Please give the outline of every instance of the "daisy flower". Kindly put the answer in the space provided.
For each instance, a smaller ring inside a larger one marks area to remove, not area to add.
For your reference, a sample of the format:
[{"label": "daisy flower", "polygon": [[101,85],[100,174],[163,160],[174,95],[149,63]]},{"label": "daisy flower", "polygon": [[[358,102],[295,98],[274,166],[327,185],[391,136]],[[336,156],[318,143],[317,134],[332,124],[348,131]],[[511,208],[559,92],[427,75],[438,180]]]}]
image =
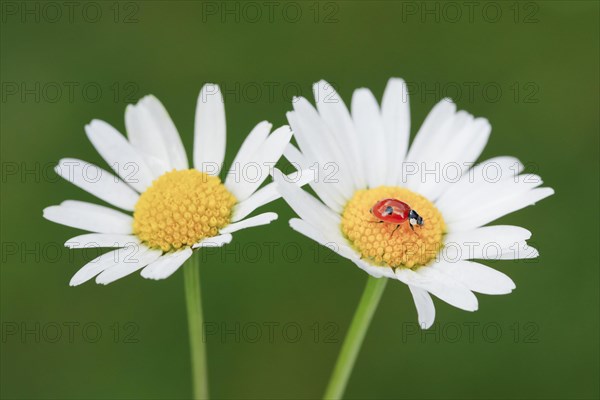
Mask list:
[{"label": "daisy flower", "polygon": [[432,109],[409,146],[410,117],[407,87],[402,79],[390,79],[385,90],[381,107],[369,89],[357,89],[352,96],[350,113],[332,86],[323,80],[313,85],[316,109],[304,98],[297,98],[287,116],[299,148],[289,145],[284,154],[294,165],[319,171],[318,178],[309,183],[319,199],[285,180],[279,171],[275,171],[275,181],[281,194],[300,218],[289,220],[293,229],[347,258],[371,276],[343,347],[325,398],[340,397],[369,322],[388,278],[405,283],[409,288],[415,303],[420,325],[427,329],[434,322],[435,310],[431,294],[454,306],[467,311],[476,311],[479,303],[473,292],[488,294],[508,294],[515,288],[513,281],[503,273],[471,260],[480,259],[513,259],[537,257],[538,252],[526,244],[532,233],[522,227],[501,225],[483,226],[503,216],[532,204],[553,194],[552,188],[540,188],[542,181],[537,175],[521,174],[524,165],[513,157],[501,156],[475,165],[489,138],[491,127],[487,120],[456,109],[456,104],[445,98]]},{"label": "daisy flower", "polygon": [[[164,106],[154,96],[146,96],[135,105],[129,105],[125,111],[126,138],[106,122],[95,120],[85,127],[88,138],[102,157],[118,176],[92,164],[76,159],[61,159],[55,170],[62,177],[115,208],[70,199],[44,210],[43,216],[50,221],[92,232],[69,239],[65,244],[69,248],[103,247],[117,247],[84,265],[72,278],[70,284],[75,287],[95,277],[97,283],[107,284],[140,270],[143,278],[158,280],[167,278],[189,259],[184,271],[185,294],[188,317],[194,398],[208,398],[208,388],[206,354],[202,338],[202,314],[198,257],[192,257],[193,253],[203,247],[223,246],[232,240],[232,232],[269,223],[278,216],[270,212],[247,218],[255,209],[278,198],[274,182],[260,187],[283,152],[291,137],[291,130],[286,125],[271,133],[271,124],[262,121],[249,133],[236,156],[223,183],[219,177],[226,150],[226,125],[223,99],[218,86],[209,84],[201,90],[196,107],[193,160],[191,169],[178,132]],[[300,185],[310,174],[295,178]]]},{"label": "daisy flower", "polygon": [[176,127],[161,102],[151,94],[125,109],[126,138],[107,122],[94,120],[84,128],[92,144],[118,177],[97,166],[78,159],[67,158],[60,160],[55,170],[60,176],[119,210],[106,206],[68,199],[59,205],[44,208],[43,216],[50,221],[92,232],[69,239],[64,245],[71,248],[99,247],[136,248],[135,257],[129,251],[115,250],[90,261],[73,276],[70,283],[74,287],[96,277],[96,283],[107,284],[139,270],[144,278],[159,280],[169,277],[198,249],[207,246],[222,246],[232,241],[232,232],[269,223],[278,216],[271,212],[247,218],[255,209],[279,197],[272,182],[258,190],[269,173],[269,169],[280,157],[291,136],[290,127],[284,126],[270,134],[272,125],[262,121],[251,131],[238,152],[224,182],[219,179],[226,148],[226,129],[223,99],[218,86],[207,83],[200,92],[196,109],[193,160],[194,167],[190,168],[185,150]]}]

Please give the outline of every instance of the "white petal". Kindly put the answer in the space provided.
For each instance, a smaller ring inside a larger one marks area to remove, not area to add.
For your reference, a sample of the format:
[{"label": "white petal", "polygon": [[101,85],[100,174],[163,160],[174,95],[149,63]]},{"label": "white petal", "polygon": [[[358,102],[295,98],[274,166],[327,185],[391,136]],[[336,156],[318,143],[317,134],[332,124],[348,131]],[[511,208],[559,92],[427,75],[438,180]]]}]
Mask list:
[{"label": "white petal", "polygon": [[254,157],[266,140],[273,125],[266,121],[262,121],[255,126],[245,139],[235,157],[226,177],[225,184],[228,188],[234,185],[235,181],[239,181],[239,176],[243,167],[253,160]]},{"label": "white petal", "polygon": [[370,90],[363,88],[355,90],[352,99],[352,117],[358,133],[360,145],[363,152],[364,167],[366,171],[366,175],[368,184],[371,188],[386,184],[387,168],[387,147],[385,131],[380,110],[376,100]]},{"label": "white petal", "polygon": [[356,265],[370,275],[377,278],[383,278],[383,277],[391,279],[396,279],[394,271],[392,268],[382,266],[378,265],[374,265],[366,259],[359,259],[361,258],[353,260]]},{"label": "white petal", "polygon": [[[320,232],[313,226],[306,221],[302,219],[298,218],[291,218],[289,222],[290,227],[305,236],[327,247],[326,244],[329,243],[325,237],[322,232]],[[339,247],[340,243],[336,243]]]},{"label": "white petal", "polygon": [[83,248],[110,247],[118,248],[120,247],[124,247],[140,243],[140,239],[136,235],[116,234],[107,234],[94,233],[90,234],[85,234],[74,237],[65,242],[65,246],[71,249]]},{"label": "white petal", "polygon": [[341,237],[341,234],[337,237],[334,235],[325,235],[312,225],[306,221],[298,218],[291,218],[289,222],[291,228],[305,236],[324,246],[346,258],[353,261],[359,258],[359,255],[352,249],[348,245],[346,240]]},{"label": "white petal", "polygon": [[[144,267],[158,259],[162,254],[162,250],[150,249],[143,246],[139,246],[132,252],[119,259],[118,263],[106,269],[96,277],[96,283],[105,285],[111,283],[128,275]],[[120,250],[126,250],[127,248]]]},{"label": "white petal", "polygon": [[327,207],[322,203],[296,185],[286,181],[283,175],[279,170],[275,169],[274,174],[274,180],[278,190],[284,199],[299,216],[326,234],[330,231],[339,231],[340,227],[340,216]]},{"label": "white petal", "polygon": [[141,273],[141,276],[147,279],[160,280],[165,279],[173,274],[191,256],[193,252],[189,246],[184,249],[170,253],[165,254],[144,268]]},{"label": "white petal", "polygon": [[451,215],[454,210],[461,209],[468,205],[469,197],[481,192],[485,193],[489,191],[488,183],[493,182],[495,183],[500,181],[514,179],[524,168],[523,164],[515,157],[502,156],[489,159],[476,165],[461,177],[459,181],[448,186],[436,202],[436,206],[446,213]]},{"label": "white petal", "polygon": [[468,127],[467,130],[460,133],[466,138],[471,141],[463,147],[457,143],[452,141],[453,146],[457,147],[461,150],[457,160],[475,163],[483,151],[489,139],[492,130],[490,122],[486,118],[480,117],[476,117]]},{"label": "white petal", "polygon": [[131,104],[126,107],[125,116],[125,122],[127,134],[130,142],[142,154],[149,159],[148,163],[155,177],[164,170],[170,170],[175,167],[171,162],[169,151],[163,132],[159,127],[149,109],[143,104],[142,99],[135,105]]},{"label": "white petal", "polygon": [[173,168],[169,165],[168,161],[159,158],[148,154],[144,154],[144,160],[151,170],[154,178],[155,179],[159,177],[165,173],[173,170]]},{"label": "white petal", "polygon": [[85,128],[86,133],[90,141],[101,156],[120,177],[125,182],[135,188],[138,192],[142,192],[151,185],[153,178],[153,173],[146,163],[143,156],[113,127],[109,124],[100,120],[92,120]]},{"label": "white petal", "polygon": [[346,156],[347,165],[350,169],[355,188],[366,188],[366,178],[364,172],[362,155],[359,144],[359,138],[349,112],[344,102],[331,84],[322,80],[313,85],[313,92],[318,111],[320,116],[328,127],[334,138],[336,146],[340,148],[342,154]]},{"label": "white petal", "polygon": [[231,233],[244,229],[268,224],[274,220],[278,218],[277,214],[272,212],[268,212],[243,220],[239,222],[233,223],[220,230],[220,234]]},{"label": "white petal", "polygon": [[503,259],[507,260],[522,259],[531,259],[539,257],[539,253],[538,250],[523,241],[511,246],[507,248],[502,249],[502,253],[496,258],[491,257],[488,259]]},{"label": "white petal", "polygon": [[339,168],[337,176],[342,186],[341,190],[352,192],[353,188],[352,169],[349,163],[352,159],[350,154],[345,154],[339,145],[337,136],[329,127],[309,101],[302,97],[294,98],[293,106],[296,123],[294,130],[298,142],[303,152],[308,155],[312,155],[315,161],[319,161],[323,163],[331,162],[336,164]]},{"label": "white petal", "polygon": [[172,120],[164,106],[156,97],[150,95],[142,98],[138,104],[138,107],[142,107],[146,109],[147,113],[150,117],[151,128],[159,131],[162,137],[169,159],[170,165],[177,170],[188,169],[189,166],[186,153],[179,134]]},{"label": "white petal", "polygon": [[483,151],[489,139],[491,132],[491,125],[487,119],[479,117],[474,119],[469,115],[468,123],[459,131],[453,132],[448,143],[446,150],[443,154],[443,163],[454,162],[462,166],[468,163],[475,163]]},{"label": "white petal", "polygon": [[489,180],[480,182],[476,185],[472,187],[470,191],[466,191],[462,193],[462,198],[457,201],[457,205],[446,206],[446,210],[458,211],[448,216],[450,220],[460,219],[464,218],[466,214],[485,207],[489,204],[498,201],[499,198],[518,195],[528,192],[540,186],[544,183],[540,176],[529,174],[523,174],[513,178],[507,177],[498,181],[493,181]]},{"label": "white petal", "polygon": [[[421,184],[418,188],[419,192],[430,199],[435,200],[451,185],[456,182],[478,158],[486,145],[491,132],[491,126],[485,118],[475,118],[471,115],[463,111],[459,111],[443,137],[437,145],[433,145],[426,154],[423,154],[423,163],[420,167],[423,171]],[[435,174],[424,173],[431,170],[436,170]]]},{"label": "white petal", "polygon": [[550,195],[554,192],[549,188],[535,189],[543,183],[540,177],[532,174],[517,175],[523,170],[523,165],[517,159],[510,157],[497,157],[477,165],[462,177],[459,182],[452,184],[441,196],[436,202],[436,206],[440,209],[451,231],[466,230],[480,226],[506,214],[524,207],[530,203]]},{"label": "white petal", "polygon": [[484,225],[497,219],[503,216],[534,204],[539,201],[554,194],[554,190],[550,188],[538,188],[522,193],[504,193],[498,196],[497,200],[486,204],[479,208],[474,210],[454,221],[447,221],[449,231],[459,231],[471,229]]},{"label": "white petal", "polygon": [[351,197],[354,191],[352,172],[350,165],[351,158],[341,150],[336,142],[336,138],[325,122],[311,104],[304,97],[294,99],[294,113],[288,113],[288,119],[294,131],[296,140],[310,164],[320,172],[318,176],[336,191],[343,202]]},{"label": "white petal", "polygon": [[70,282],[70,286],[76,286],[85,282],[94,277],[106,269],[116,264],[119,259],[119,252],[123,249],[118,249],[106,253],[89,262],[80,269],[72,278]]},{"label": "white petal", "polygon": [[442,252],[448,260],[469,259],[488,259],[489,254],[496,249],[510,249],[531,237],[531,232],[521,227],[504,225],[499,225],[495,226],[486,226],[466,231],[456,232],[450,232],[445,239],[445,247]]},{"label": "white petal", "polygon": [[132,217],[110,208],[90,203],[71,200],[66,200],[58,206],[51,206],[44,209],[43,214],[44,218],[60,224],[92,232],[118,234],[128,234],[132,233],[133,221]]},{"label": "white petal", "polygon": [[436,146],[438,142],[445,132],[444,127],[450,123],[454,117],[456,106],[450,99],[444,99],[436,104],[428,115],[417,133],[407,154],[406,160],[419,163],[424,159],[424,155],[431,149],[431,146]]},{"label": "white petal", "polygon": [[418,320],[420,325],[422,329],[428,329],[433,323],[435,319],[435,307],[430,295],[427,291],[414,286],[408,285],[409,288],[414,300],[418,315]]},{"label": "white petal", "polygon": [[297,169],[302,169],[310,164],[310,162],[302,152],[292,144],[290,142],[286,148],[283,153],[285,158]]},{"label": "white petal", "polygon": [[222,166],[225,154],[226,144],[226,124],[224,102],[219,86],[215,84],[205,84],[199,95],[196,108],[195,123],[194,148],[194,167],[199,170],[211,175],[218,175]]},{"label": "white petal", "polygon": [[[293,145],[289,144],[284,152],[285,158],[294,166],[303,170],[314,172],[314,177],[308,183],[322,201],[329,207],[337,212],[341,212],[346,201],[344,196],[336,189],[335,182],[329,179],[327,174],[323,167],[324,165],[317,162],[311,162]],[[288,120],[293,121],[293,113],[288,113]]]},{"label": "white petal", "polygon": [[385,140],[387,151],[387,169],[389,182],[393,185],[399,184],[401,165],[405,158],[408,150],[409,137],[410,133],[410,114],[408,90],[404,81],[398,78],[391,78],[388,82],[383,95],[381,110],[386,139]]},{"label": "white petal", "polygon": [[469,289],[479,293],[495,295],[510,293],[516,287],[513,281],[506,275],[494,269],[478,263],[470,261],[461,261],[456,263],[444,262],[435,263],[431,268],[435,268],[459,281]]},{"label": "white petal", "polygon": [[354,192],[353,185],[354,181],[349,163],[348,155],[344,155],[336,143],[334,135],[315,109],[304,97],[294,98],[294,111],[286,114],[295,137],[308,165],[301,165],[302,169],[311,168],[318,172],[316,183],[320,182],[323,191],[327,185],[331,197],[335,198],[336,202],[342,205],[351,197]]},{"label": "white petal", "polygon": [[228,176],[225,185],[235,196],[239,201],[243,201],[255,192],[269,175],[276,162],[278,161],[291,138],[292,134],[288,126],[284,126],[275,130],[264,142],[249,159],[243,160],[244,164],[238,165],[239,169],[237,174]]},{"label": "white petal", "polygon": [[55,168],[56,173],[73,184],[101,199],[115,206],[128,211],[133,211],[135,205],[139,197],[139,195],[122,181],[110,173],[92,164],[76,159],[66,158],[60,160],[58,165]]},{"label": "white petal", "polygon": [[267,139],[272,128],[272,124],[267,121],[262,121],[256,125],[248,135],[242,144],[235,159],[242,162],[245,160],[251,160],[253,155],[258,151]]},{"label": "white petal", "polygon": [[456,221],[473,215],[483,208],[489,207],[490,203],[500,202],[500,199],[511,197],[516,197],[524,194],[541,185],[543,182],[539,176],[533,175],[521,175],[514,178],[506,178],[496,182],[492,181],[481,182],[470,190],[462,193],[462,198],[454,204],[448,204],[443,206],[444,210],[447,214],[447,221]]},{"label": "white petal", "polygon": [[193,245],[191,249],[195,249],[201,247],[220,247],[231,242],[232,238],[232,234],[224,234],[211,237],[207,238]]},{"label": "white petal", "polygon": [[89,262],[78,271],[72,278],[70,282],[70,286],[77,286],[91,279],[100,273],[111,267],[116,265],[125,260],[132,260],[133,256],[141,251],[145,251],[147,248],[141,245],[131,245],[124,248],[120,248],[106,253]]},{"label": "white petal", "polygon": [[397,268],[395,272],[397,279],[407,284],[426,290],[442,300],[455,307],[468,311],[476,311],[478,307],[478,303],[477,299],[471,291],[465,286],[450,276],[441,272],[430,266],[424,266],[415,271],[405,268]]},{"label": "white petal", "polygon": [[247,199],[235,205],[233,211],[232,222],[240,221],[259,207],[275,200],[281,197],[274,183],[271,183],[260,189]]},{"label": "white petal", "polygon": [[[280,193],[278,192],[274,182],[273,182],[266,185],[257,191],[248,198],[235,205],[233,213],[232,222],[236,222],[241,220],[258,208],[281,197]],[[286,180],[301,187],[314,179],[314,172],[310,170],[303,170],[287,175]]]},{"label": "white petal", "polygon": [[[442,120],[432,129],[430,135],[432,142],[418,153],[419,160],[411,160],[417,163],[419,173],[415,175],[411,175],[406,183],[408,187],[428,197],[431,189],[436,189],[441,184],[446,183],[446,168],[448,165],[444,162],[448,156],[451,159],[456,156],[456,151],[448,155],[446,149],[454,147],[450,144],[456,134],[465,131],[473,121],[473,116],[464,111],[458,111],[457,113],[453,113]],[[442,169],[445,173],[442,177]]]}]

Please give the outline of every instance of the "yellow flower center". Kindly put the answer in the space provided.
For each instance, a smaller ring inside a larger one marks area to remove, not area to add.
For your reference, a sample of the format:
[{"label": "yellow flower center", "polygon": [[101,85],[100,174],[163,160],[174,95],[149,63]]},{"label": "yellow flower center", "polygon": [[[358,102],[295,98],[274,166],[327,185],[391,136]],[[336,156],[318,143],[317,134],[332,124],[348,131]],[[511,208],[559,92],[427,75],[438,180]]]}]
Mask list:
[{"label": "yellow flower center", "polygon": [[190,246],[205,238],[217,235],[220,229],[229,224],[233,206],[236,202],[236,198],[227,190],[218,177],[211,176],[194,169],[167,172],[154,181],[150,187],[141,195],[135,207],[134,214],[133,231],[144,243],[153,248],[159,248],[166,252],[186,246]]},{"label": "yellow flower center", "polygon": [[[432,203],[422,196],[404,188],[382,186],[372,189],[357,191],[345,207],[342,214],[341,228],[344,235],[352,244],[362,257],[382,266],[411,268],[424,265],[434,259],[443,246],[443,237],[445,233],[445,225],[442,215]],[[388,198],[397,199],[407,204],[421,216],[424,222],[423,226],[416,225],[412,231],[408,219],[401,223],[386,222],[380,223],[378,218],[371,214],[370,210],[377,202]]]}]

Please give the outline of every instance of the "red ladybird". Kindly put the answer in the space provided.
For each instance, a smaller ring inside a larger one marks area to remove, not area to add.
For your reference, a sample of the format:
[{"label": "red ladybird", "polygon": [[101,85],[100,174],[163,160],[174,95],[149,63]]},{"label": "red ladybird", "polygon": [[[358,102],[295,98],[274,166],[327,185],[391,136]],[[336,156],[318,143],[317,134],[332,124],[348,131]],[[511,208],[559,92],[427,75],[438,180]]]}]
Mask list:
[{"label": "red ladybird", "polygon": [[410,227],[414,232],[414,225],[424,226],[423,218],[407,204],[399,200],[390,198],[378,201],[369,211],[377,218],[379,223],[393,223],[397,225],[392,234],[397,230],[402,223],[408,221]]}]

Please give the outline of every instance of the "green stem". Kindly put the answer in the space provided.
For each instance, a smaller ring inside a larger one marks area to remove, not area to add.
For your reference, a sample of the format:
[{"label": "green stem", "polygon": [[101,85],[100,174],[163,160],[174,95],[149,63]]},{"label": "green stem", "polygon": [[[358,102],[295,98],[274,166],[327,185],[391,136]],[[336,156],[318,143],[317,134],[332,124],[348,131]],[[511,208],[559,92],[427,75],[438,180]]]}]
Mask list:
[{"label": "green stem", "polygon": [[200,266],[198,254],[193,254],[184,265],[184,280],[189,332],[191,361],[192,369],[193,392],[195,400],[208,399],[208,385],[206,355],[205,346],[202,333],[203,323],[200,283]]},{"label": "green stem", "polygon": [[323,399],[340,399],[343,395],[366,333],[384,290],[388,279],[384,278],[376,278],[369,276],[367,283],[343,344]]}]

